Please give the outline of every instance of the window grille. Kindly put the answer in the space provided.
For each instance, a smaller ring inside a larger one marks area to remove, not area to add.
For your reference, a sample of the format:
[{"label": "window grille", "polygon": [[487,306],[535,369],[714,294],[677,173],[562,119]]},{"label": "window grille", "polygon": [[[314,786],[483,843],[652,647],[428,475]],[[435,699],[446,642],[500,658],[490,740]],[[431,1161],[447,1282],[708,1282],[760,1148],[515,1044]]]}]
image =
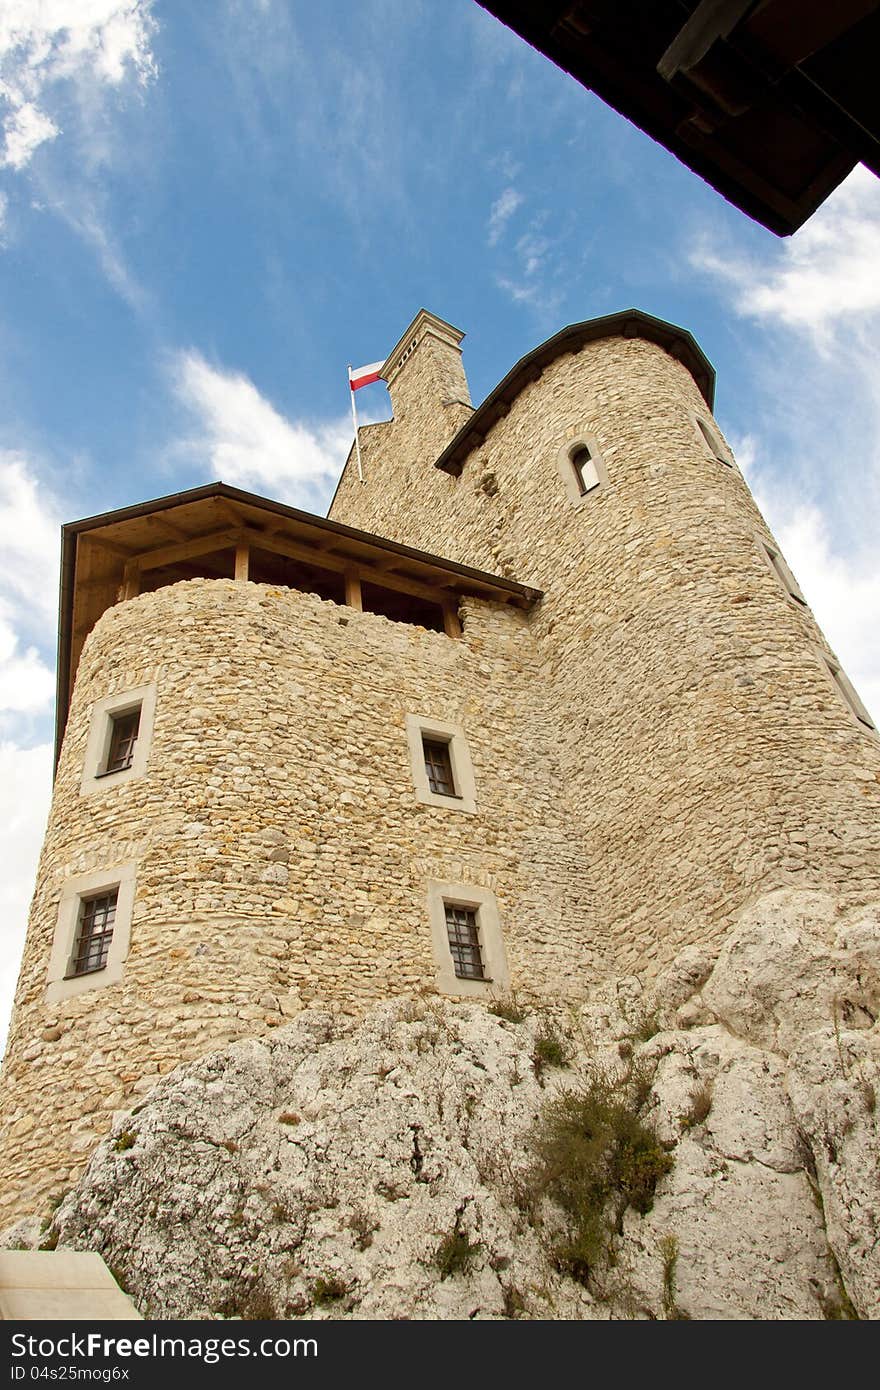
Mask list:
[{"label": "window grille", "polygon": [[104,771],[105,775],[131,768],[138,734],[141,712],[139,708],[111,717],[111,734],[106,767]]},{"label": "window grille", "polygon": [[445,903],[445,914],[448,938],[456,975],[460,979],[483,980],[485,976],[477,926],[477,917],[474,909],[454,904]]},{"label": "window grille", "polygon": [[449,742],[431,739],[422,737],[425,765],[429,788],[432,793],[449,796],[457,796],[451,759]]},{"label": "window grille", "polygon": [[77,976],[91,973],[104,969],[106,965],[115,921],[118,893],[118,887],[93,897],[84,898],[81,903],[79,932],[77,938],[71,976]]}]

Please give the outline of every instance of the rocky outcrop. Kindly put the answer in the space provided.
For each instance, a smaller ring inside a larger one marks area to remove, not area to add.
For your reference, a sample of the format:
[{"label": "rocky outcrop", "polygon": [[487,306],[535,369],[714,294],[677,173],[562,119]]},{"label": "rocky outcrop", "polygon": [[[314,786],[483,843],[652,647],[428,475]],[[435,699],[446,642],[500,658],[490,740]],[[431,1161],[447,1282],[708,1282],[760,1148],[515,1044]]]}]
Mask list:
[{"label": "rocky outcrop", "polygon": [[[228,1316],[399,1318],[768,1318],[877,1317],[880,1312],[880,1153],[877,1110],[880,1078],[880,930],[875,912],[838,913],[833,899],[785,890],[762,899],[745,914],[717,957],[692,948],[648,988],[630,977],[599,993],[575,1016],[537,1008],[515,1021],[474,1004],[429,997],[380,1005],[358,1023],[312,1009],[287,1026],[177,1069],[117,1125],[54,1216],[48,1243],[100,1251],[147,1317]],[[556,1097],[598,1085],[630,1099],[672,1160],[646,1210],[607,1205],[607,1252],[576,1279],[559,1255],[560,1212],[538,1186],[535,1153]]]}]

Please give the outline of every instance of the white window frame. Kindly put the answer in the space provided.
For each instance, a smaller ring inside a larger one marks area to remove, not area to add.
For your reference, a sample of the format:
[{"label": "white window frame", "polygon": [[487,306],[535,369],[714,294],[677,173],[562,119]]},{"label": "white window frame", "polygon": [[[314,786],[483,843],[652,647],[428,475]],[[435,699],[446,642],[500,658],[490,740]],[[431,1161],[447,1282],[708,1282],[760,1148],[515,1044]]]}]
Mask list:
[{"label": "white window frame", "polygon": [[[98,870],[66,880],[62,887],[47,977],[46,1002],[52,1003],[76,997],[89,991],[120,983],[123,976],[124,964],[129,952],[134,901],[136,866],[133,861],[110,869]],[[83,901],[116,888],[117,901],[111,941],[105,966],[100,970],[78,975],[69,974],[75,955]]]},{"label": "white window frame", "polygon": [[[439,991],[450,996],[485,998],[501,996],[509,992],[510,973],[501,930],[497,901],[492,890],[480,886],[455,882],[431,882],[428,888],[428,906],[432,945],[436,968],[436,984]],[[475,911],[481,956],[485,978],[480,980],[464,979],[457,976],[449,943],[445,910],[447,903]]]},{"label": "white window frame", "polygon": [[[598,442],[594,435],[580,429],[577,434],[568,439],[556,454],[556,466],[565,487],[567,498],[572,506],[581,507],[594,499],[608,485],[608,474]],[[589,452],[591,464],[596,480],[582,493],[579,482],[579,473],[573,461],[575,455],[580,448],[586,448]]]},{"label": "white window frame", "polygon": [[824,667],[831,680],[838,697],[847,709],[857,726],[862,731],[878,738],[878,728],[840,664],[825,653],[820,651],[819,656]]},{"label": "white window frame", "polygon": [[[153,736],[156,702],[156,683],[151,683],[104,697],[93,704],[82,774],[80,792],[86,795],[120,785],[143,776],[146,771]],[[138,733],[131,766],[112,773],[105,772],[113,733],[113,719],[140,708]]]},{"label": "white window frame", "polygon": [[690,412],[690,417],[695,435],[701,451],[705,457],[713,461],[718,462],[731,469],[735,469],[735,463],[731,453],[722,439],[714,420],[695,412]]},{"label": "white window frame", "polygon": [[788,596],[798,608],[803,609],[807,607],[807,601],[800,588],[792,572],[778,548],[772,545],[762,537],[756,537],[762,554],[771,571]]},{"label": "white window frame", "polygon": [[[474,771],[463,726],[456,723],[408,713],[405,721],[415,798],[418,803],[471,814],[476,813],[476,791]],[[424,760],[423,738],[447,743],[456,795],[439,794],[430,789]]]}]

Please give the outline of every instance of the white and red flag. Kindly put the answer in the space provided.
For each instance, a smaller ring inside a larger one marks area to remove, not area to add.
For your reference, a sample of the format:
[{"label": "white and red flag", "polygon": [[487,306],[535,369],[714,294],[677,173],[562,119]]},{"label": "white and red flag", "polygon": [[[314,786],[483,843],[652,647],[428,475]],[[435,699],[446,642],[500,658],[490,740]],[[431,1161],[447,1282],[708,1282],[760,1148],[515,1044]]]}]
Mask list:
[{"label": "white and red flag", "polygon": [[380,374],[384,361],[379,361],[354,369],[349,364],[348,369],[352,415],[354,428],[358,475],[361,482],[364,480],[358,430],[358,424],[355,400],[355,392],[360,388],[380,380]]},{"label": "white and red flag", "polygon": [[380,379],[380,374],[383,364],[383,360],[355,369],[348,367],[350,390],[355,391]]}]

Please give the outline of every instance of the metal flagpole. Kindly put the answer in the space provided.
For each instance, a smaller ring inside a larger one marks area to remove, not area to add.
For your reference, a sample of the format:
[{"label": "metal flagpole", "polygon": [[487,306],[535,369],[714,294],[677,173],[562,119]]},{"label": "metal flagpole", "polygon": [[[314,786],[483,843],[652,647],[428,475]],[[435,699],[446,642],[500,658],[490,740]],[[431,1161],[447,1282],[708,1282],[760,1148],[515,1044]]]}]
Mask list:
[{"label": "metal flagpole", "polygon": [[358,476],[361,483],[365,482],[363,473],[361,455],[359,443],[358,427],[355,398],[355,392],[351,387],[351,376],[352,366],[348,363],[348,372],[352,412],[357,460]]}]

